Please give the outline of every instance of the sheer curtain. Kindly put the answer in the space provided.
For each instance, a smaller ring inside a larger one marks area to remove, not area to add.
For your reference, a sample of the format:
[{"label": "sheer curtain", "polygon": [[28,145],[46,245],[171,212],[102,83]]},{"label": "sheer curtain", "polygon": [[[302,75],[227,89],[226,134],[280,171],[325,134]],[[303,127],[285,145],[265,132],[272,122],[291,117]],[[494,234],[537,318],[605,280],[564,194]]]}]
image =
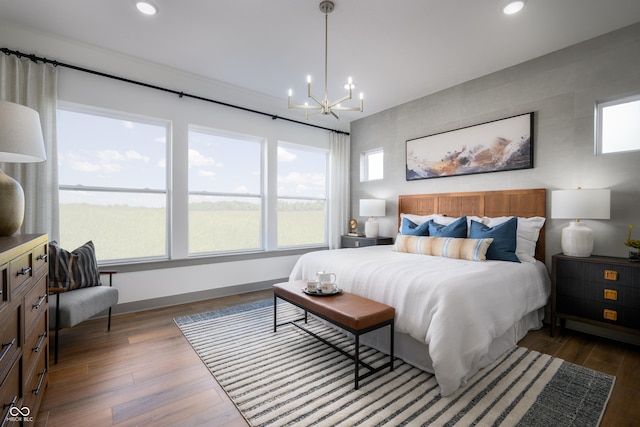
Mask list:
[{"label": "sheer curtain", "polygon": [[346,234],[349,219],[350,201],[350,139],[348,135],[332,132],[331,137],[330,166],[330,175],[329,212],[328,226],[329,234],[328,238],[330,250],[340,248],[340,239],[341,235]]},{"label": "sheer curtain", "polygon": [[57,69],[51,65],[36,63],[30,60],[4,54],[0,56],[0,99],[30,107],[39,112],[43,133],[47,158],[45,162],[35,163],[0,163],[0,167],[5,173],[18,181],[24,190],[25,198],[25,217],[20,233],[48,233],[51,240],[59,239],[57,158],[56,133]]}]

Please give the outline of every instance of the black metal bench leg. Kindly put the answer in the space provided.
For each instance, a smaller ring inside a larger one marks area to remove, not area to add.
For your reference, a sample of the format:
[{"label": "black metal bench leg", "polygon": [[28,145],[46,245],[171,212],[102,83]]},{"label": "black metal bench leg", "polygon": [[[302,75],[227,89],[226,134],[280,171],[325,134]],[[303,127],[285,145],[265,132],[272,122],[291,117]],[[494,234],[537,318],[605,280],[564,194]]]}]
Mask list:
[{"label": "black metal bench leg", "polygon": [[394,320],[392,320],[390,324],[390,371],[393,371],[394,367]]},{"label": "black metal bench leg", "polygon": [[56,317],[55,328],[54,359],[54,364],[58,364],[58,357],[59,335],[59,330],[60,306],[59,298],[60,292],[56,293]]},{"label": "black metal bench leg", "polygon": [[276,332],[277,330],[277,297],[274,292],[274,324],[273,331]]},{"label": "black metal bench leg", "polygon": [[359,363],[360,365],[359,356],[359,334],[355,334],[355,350],[354,354],[355,368],[355,390],[358,390],[359,386]]}]

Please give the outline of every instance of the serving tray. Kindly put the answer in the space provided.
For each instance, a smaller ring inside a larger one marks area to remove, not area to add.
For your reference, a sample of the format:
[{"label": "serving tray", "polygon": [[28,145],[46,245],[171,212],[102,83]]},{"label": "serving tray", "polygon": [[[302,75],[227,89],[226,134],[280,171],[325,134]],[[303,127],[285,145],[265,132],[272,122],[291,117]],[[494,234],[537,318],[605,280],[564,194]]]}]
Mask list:
[{"label": "serving tray", "polygon": [[342,293],[342,289],[339,288],[334,291],[329,293],[325,293],[319,290],[314,292],[309,292],[306,288],[302,288],[303,293],[314,296],[330,296]]}]

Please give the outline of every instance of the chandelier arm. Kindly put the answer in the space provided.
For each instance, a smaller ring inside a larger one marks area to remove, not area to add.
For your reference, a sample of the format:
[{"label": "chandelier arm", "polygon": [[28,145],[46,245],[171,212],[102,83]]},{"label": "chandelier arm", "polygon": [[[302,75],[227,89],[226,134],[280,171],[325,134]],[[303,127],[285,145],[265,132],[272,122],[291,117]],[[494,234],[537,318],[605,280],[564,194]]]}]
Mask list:
[{"label": "chandelier arm", "polygon": [[361,106],[359,107],[348,107],[340,106],[336,106],[331,108],[333,109],[331,110],[344,111],[358,111],[362,112],[363,110]]},{"label": "chandelier arm", "polygon": [[339,104],[345,101],[352,99],[352,97],[351,93],[347,95],[346,96],[331,103],[329,105],[330,108],[333,108]]}]

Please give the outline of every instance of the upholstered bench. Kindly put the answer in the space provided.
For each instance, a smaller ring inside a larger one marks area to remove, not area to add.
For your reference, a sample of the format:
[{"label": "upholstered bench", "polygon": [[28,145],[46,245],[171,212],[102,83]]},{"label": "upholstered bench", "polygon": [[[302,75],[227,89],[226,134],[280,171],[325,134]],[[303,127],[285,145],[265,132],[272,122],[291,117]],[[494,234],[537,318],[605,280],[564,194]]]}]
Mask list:
[{"label": "upholstered bench", "polygon": [[[345,292],[329,296],[313,296],[302,292],[306,285],[306,281],[292,281],[273,285],[274,297],[274,333],[278,326],[289,324],[296,326],[355,361],[355,389],[359,389],[359,380],[367,377],[388,367],[393,371],[394,349],[394,327],[395,309],[384,304],[353,294]],[[375,368],[360,360],[359,337],[363,334],[383,327],[388,325],[390,329],[390,353],[389,362]],[[355,350],[353,356],[297,323],[303,320],[306,324],[308,312],[317,316],[353,334],[355,338]],[[277,297],[304,310],[304,318],[278,324],[277,322]],[[369,371],[360,376],[360,366],[366,367]]]}]

